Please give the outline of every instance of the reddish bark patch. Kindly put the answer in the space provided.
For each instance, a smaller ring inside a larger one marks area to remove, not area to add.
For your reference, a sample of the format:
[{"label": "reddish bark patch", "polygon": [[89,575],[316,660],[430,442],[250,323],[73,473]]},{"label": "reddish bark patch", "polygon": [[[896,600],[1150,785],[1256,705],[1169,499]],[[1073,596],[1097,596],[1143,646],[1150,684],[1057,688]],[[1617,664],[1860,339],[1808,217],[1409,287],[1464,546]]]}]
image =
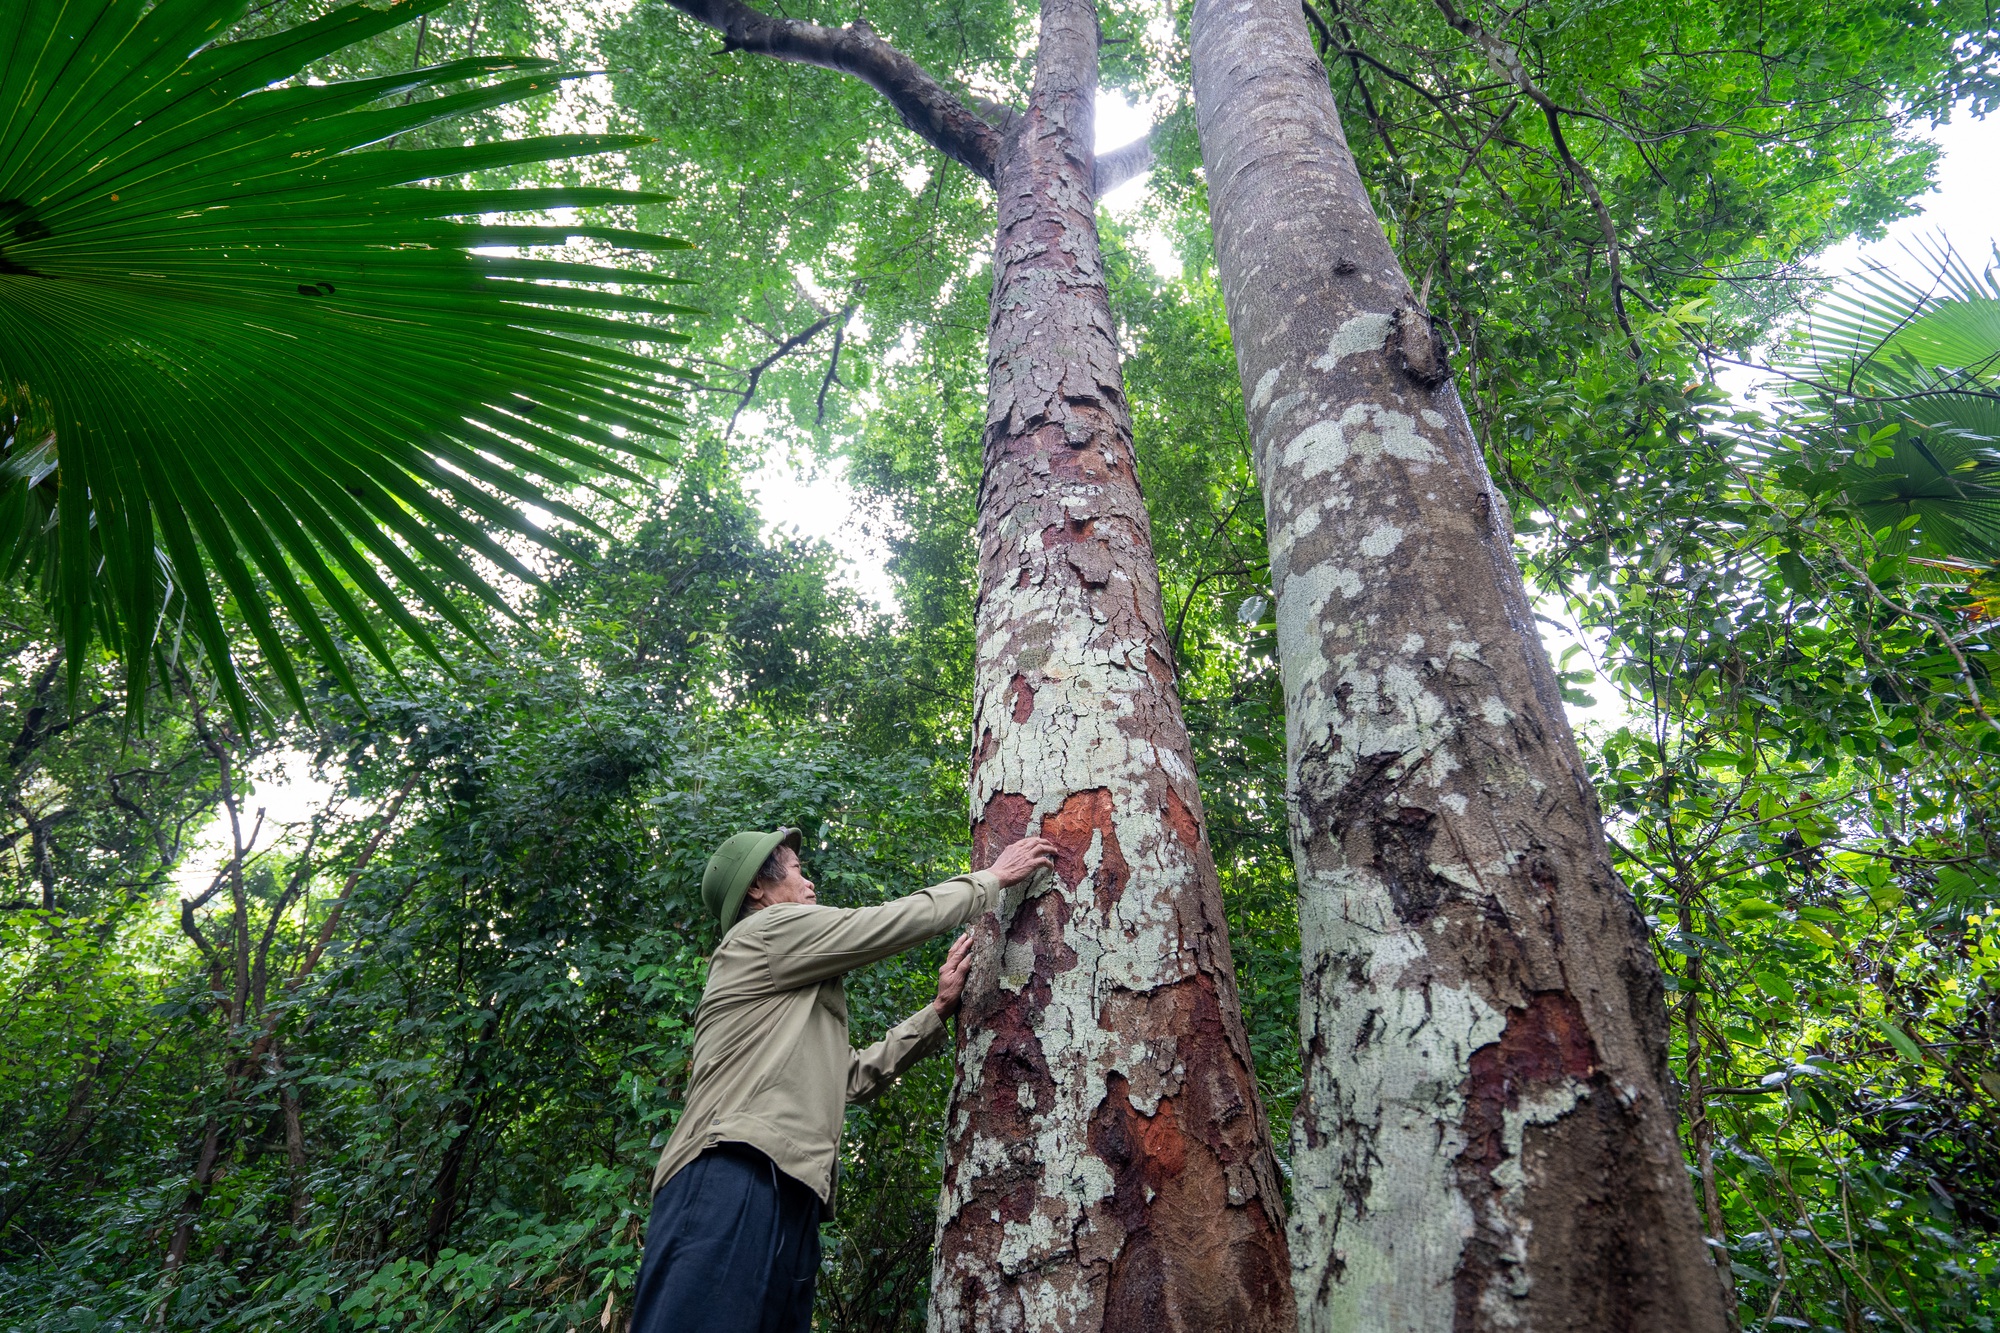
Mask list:
[{"label": "reddish bark patch", "polygon": [[[1035,1027],[1051,998],[1050,975],[1075,967],[1078,959],[1062,937],[1070,912],[1062,895],[1049,893],[1027,902],[1010,922],[1000,948],[989,951],[988,957],[1028,950],[1033,956],[1032,972],[1024,988],[1012,992],[995,985],[968,986],[961,1014],[961,1032],[986,1031],[993,1037],[978,1071],[978,1095],[959,1104],[966,1115],[966,1139],[1005,1145],[1005,1165],[986,1162],[962,1211],[973,1233],[985,1236],[994,1247],[1006,1224],[1028,1220],[1040,1196],[1043,1164],[1034,1157],[1036,1119],[1055,1105],[1055,1086]],[[959,1161],[948,1166],[947,1185],[954,1184]]]},{"label": "reddish bark patch", "polygon": [[1071,794],[1055,814],[1047,815],[1042,819],[1041,835],[1057,843],[1056,874],[1071,891],[1081,883],[1087,871],[1085,860],[1095,833],[1102,836],[1102,855],[1094,880],[1095,896],[1100,909],[1108,912],[1120,897],[1131,876],[1117,838],[1112,795],[1108,789],[1098,788]]},{"label": "reddish bark patch", "polygon": [[[1540,991],[1531,995],[1526,1006],[1511,1009],[1499,1040],[1475,1050],[1468,1063],[1462,1124],[1466,1143],[1456,1162],[1460,1187],[1480,1225],[1465,1247],[1455,1279],[1455,1330],[1486,1329],[1490,1323],[1484,1297],[1496,1286],[1508,1287],[1513,1264],[1503,1240],[1522,1226],[1522,1218],[1505,1215],[1495,1173],[1511,1156],[1506,1141],[1506,1114],[1541,1092],[1572,1081],[1600,1084],[1598,1054],[1579,1003],[1565,991]],[[1600,1086],[1591,1092],[1600,1101],[1607,1093]]]},{"label": "reddish bark patch", "polygon": [[1572,1078],[1587,1081],[1596,1071],[1596,1052],[1580,1007],[1573,997],[1557,990],[1532,994],[1526,1007],[1511,1009],[1500,1039],[1476,1050],[1469,1061],[1465,1123],[1468,1145],[1459,1158],[1461,1168],[1489,1178],[1505,1155],[1503,1137],[1505,1111],[1518,1108],[1523,1096]]},{"label": "reddish bark patch", "polygon": [[[1162,1096],[1152,1116],[1133,1107],[1128,1077],[1113,1073],[1090,1124],[1088,1144],[1113,1175],[1114,1192],[1106,1207],[1126,1233],[1106,1284],[1104,1330],[1290,1330],[1294,1325],[1287,1250],[1275,1201],[1241,1194],[1230,1202],[1231,1180],[1248,1181],[1261,1138],[1237,1078],[1190,1076],[1175,1095]],[[1140,1024],[1121,1022],[1120,1031],[1168,1029],[1174,1033],[1175,1051],[1188,1069],[1225,1067],[1249,1077],[1230,1044],[1212,979],[1203,974],[1133,1002],[1145,1012]]]},{"label": "reddish bark patch", "polygon": [[[1031,1017],[1046,1006],[1049,989],[1045,981],[1032,982],[1023,1003],[995,1006],[976,1015],[984,1028],[995,1034],[981,1070],[983,1097],[975,1115],[981,1133],[1024,1148],[1033,1141],[1033,1117],[1053,1104],[1054,1084],[1031,1024]],[[978,1204],[989,1211],[998,1206],[1006,1218],[1010,1209],[1001,1205],[1026,1182],[1027,1196],[1015,1221],[1028,1216],[1038,1189],[1036,1163],[1023,1159],[1017,1179],[1014,1172],[998,1181],[989,1176]],[[1018,919],[1032,919],[1035,913],[1025,910]]]},{"label": "reddish bark patch", "polygon": [[1166,821],[1180,842],[1191,850],[1200,847],[1201,833],[1199,820],[1177,792],[1169,788],[1167,795]]},{"label": "reddish bark patch", "polygon": [[1023,674],[1018,673],[1012,677],[1008,689],[1013,698],[1012,720],[1017,724],[1026,722],[1032,713],[1036,691]]},{"label": "reddish bark patch", "polygon": [[1110,1210],[1130,1229],[1144,1225],[1147,1191],[1155,1193],[1185,1168],[1187,1145],[1176,1119],[1172,1097],[1162,1097],[1154,1114],[1146,1116],[1132,1105],[1130,1083],[1125,1075],[1114,1073],[1107,1081],[1106,1095],[1091,1123],[1089,1142],[1101,1159],[1115,1168],[1117,1184]]},{"label": "reddish bark patch", "polygon": [[973,826],[973,866],[982,868],[990,865],[1004,847],[1025,836],[1034,807],[1026,797],[1016,793],[1004,792],[992,797]]}]

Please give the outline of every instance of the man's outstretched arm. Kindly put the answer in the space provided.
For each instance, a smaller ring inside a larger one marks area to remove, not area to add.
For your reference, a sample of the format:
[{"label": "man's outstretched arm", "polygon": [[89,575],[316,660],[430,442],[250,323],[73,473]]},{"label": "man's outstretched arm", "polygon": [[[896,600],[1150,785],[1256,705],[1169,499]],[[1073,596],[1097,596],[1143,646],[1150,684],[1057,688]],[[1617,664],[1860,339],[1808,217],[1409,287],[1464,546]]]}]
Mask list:
[{"label": "man's outstretched arm", "polygon": [[758,915],[771,914],[759,929],[767,955],[770,987],[780,990],[812,985],[901,952],[999,905],[1003,893],[1052,863],[1056,845],[1042,838],[1027,838],[1008,846],[987,870],[971,872],[880,906],[858,909],[783,904],[763,909]]}]

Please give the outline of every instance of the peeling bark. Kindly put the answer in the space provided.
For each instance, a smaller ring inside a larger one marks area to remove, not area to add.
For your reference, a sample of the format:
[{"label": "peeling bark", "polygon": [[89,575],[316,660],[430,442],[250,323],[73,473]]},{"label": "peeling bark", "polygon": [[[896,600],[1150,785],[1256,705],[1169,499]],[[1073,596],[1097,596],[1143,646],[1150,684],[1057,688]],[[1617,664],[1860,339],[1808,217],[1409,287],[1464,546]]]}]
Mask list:
[{"label": "peeling bark", "polygon": [[1702,1240],[1676,1137],[1662,984],[1632,898],[1610,868],[1600,820],[1512,554],[1510,522],[1455,395],[1442,347],[1386,239],[1347,149],[1331,92],[1296,5],[1282,0],[1196,0],[1192,31],[1194,88],[1216,249],[1266,507],[1287,718],[1293,848],[1301,894],[1305,1084],[1295,1127],[1291,1254],[1302,1327],[1319,1331],[1640,1330],[1722,1333],[1722,1286]]},{"label": "peeling bark", "polygon": [[996,180],[999,214],[989,337],[989,401],[979,513],[980,583],[972,788],[976,865],[1018,836],[1035,831],[1060,845],[1055,877],[989,931],[966,988],[932,1291],[932,1330],[1280,1330],[1294,1327],[1279,1187],[1240,1015],[1221,904],[1182,717],[1095,228],[1092,120],[1099,29],[1089,0],[1045,0],[1034,94],[1000,148]]}]

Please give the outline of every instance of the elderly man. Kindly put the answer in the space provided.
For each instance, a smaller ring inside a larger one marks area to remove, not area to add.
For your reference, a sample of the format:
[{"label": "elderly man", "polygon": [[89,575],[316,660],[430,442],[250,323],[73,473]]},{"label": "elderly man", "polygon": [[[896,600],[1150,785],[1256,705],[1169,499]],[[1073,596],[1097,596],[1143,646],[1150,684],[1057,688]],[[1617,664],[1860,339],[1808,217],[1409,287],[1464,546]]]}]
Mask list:
[{"label": "elderly man", "polygon": [[842,976],[850,970],[906,951],[999,905],[1004,894],[1052,863],[1056,845],[1036,837],[1005,848],[989,869],[962,875],[880,906],[852,910],[820,906],[799,862],[799,831],[737,833],[718,848],[703,874],[702,897],[724,929],[697,1013],[692,1075],[684,1111],[659,1160],[631,1333],[808,1333],[820,1252],[818,1224],[832,1209],[843,1106],[879,1095],[909,1066],[945,1043],[947,1019],[956,1011],[970,961],[970,935],[953,942],[939,976],[936,998],[864,1050],[849,1049]]}]

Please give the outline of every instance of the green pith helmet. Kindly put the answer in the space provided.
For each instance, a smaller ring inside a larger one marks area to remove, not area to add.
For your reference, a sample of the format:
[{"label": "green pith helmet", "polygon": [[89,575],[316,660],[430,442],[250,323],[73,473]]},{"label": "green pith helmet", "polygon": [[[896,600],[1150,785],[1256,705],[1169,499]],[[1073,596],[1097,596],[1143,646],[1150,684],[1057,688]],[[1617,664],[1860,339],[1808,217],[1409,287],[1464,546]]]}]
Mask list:
[{"label": "green pith helmet", "polygon": [[802,844],[800,829],[788,827],[769,832],[749,831],[736,833],[723,842],[708,861],[702,881],[702,899],[725,931],[734,923],[749,888],[766,858],[782,844],[797,852]]}]

